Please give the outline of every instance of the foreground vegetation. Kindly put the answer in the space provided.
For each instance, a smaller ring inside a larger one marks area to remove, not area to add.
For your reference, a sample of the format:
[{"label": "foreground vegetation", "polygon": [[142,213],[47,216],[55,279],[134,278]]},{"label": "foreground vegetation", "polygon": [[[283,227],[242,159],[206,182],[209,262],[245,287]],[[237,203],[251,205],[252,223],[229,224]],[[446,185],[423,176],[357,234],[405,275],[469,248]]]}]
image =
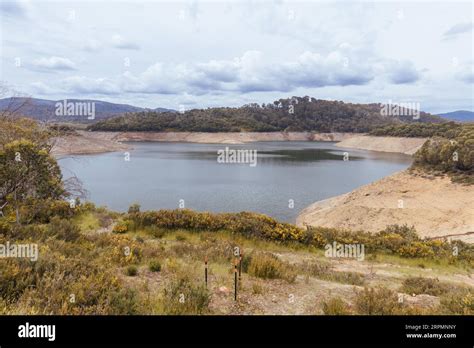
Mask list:
[{"label": "foreground vegetation", "polygon": [[[234,224],[218,228],[220,217],[188,211],[171,211],[119,214],[88,204],[80,204],[64,219],[52,210],[47,222],[33,222],[17,225],[3,222],[0,232],[0,242],[37,243],[40,248],[38,262],[17,258],[0,259],[0,314],[238,314],[279,313],[280,307],[289,313],[328,314],[416,314],[441,313],[474,314],[473,288],[450,279],[451,274],[468,274],[472,271],[473,249],[463,243],[418,241],[410,229],[394,227],[382,232],[371,242],[366,234],[352,235],[326,230],[300,231],[302,238],[281,240],[276,236],[264,236],[265,225],[276,223],[265,217],[244,214],[226,215]],[[320,244],[331,240],[350,242],[367,242],[366,261],[326,258]],[[236,259],[236,249],[242,254],[242,279],[239,284],[238,301],[233,300],[233,265]],[[288,297],[294,295],[298,299],[315,294],[315,302],[289,302]],[[207,287],[204,281],[204,259],[209,262],[209,279]],[[460,248],[457,258],[451,253],[454,246]],[[394,257],[390,263],[382,259],[383,254]],[[172,220],[182,212],[189,218]],[[379,277],[373,267],[380,268],[384,275]],[[415,267],[404,264],[404,259],[413,261]],[[406,301],[399,303],[400,293],[404,294]],[[118,228],[120,224],[128,224],[128,229]],[[282,229],[293,227],[284,223]],[[393,276],[387,278],[387,272],[393,272]],[[437,274],[443,281],[433,279]],[[350,270],[340,269],[347,264]],[[323,290],[330,285],[331,291]]]}]

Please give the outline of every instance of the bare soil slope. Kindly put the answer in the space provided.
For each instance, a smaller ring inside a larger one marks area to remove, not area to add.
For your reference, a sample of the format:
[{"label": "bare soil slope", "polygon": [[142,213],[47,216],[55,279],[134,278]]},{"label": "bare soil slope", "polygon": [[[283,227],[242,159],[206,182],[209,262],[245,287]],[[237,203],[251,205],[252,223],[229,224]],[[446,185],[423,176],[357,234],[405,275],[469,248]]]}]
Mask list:
[{"label": "bare soil slope", "polygon": [[354,135],[356,136],[349,137],[336,144],[337,147],[348,148],[352,148],[375,151],[400,153],[412,155],[422,146],[427,139],[425,138],[392,137],[385,137],[362,135]]},{"label": "bare soil slope", "polygon": [[421,237],[431,237],[450,236],[454,239],[461,239],[467,242],[474,242],[474,225],[474,187],[452,183],[448,177],[436,177],[430,178],[412,174],[403,171],[357,189],[349,193],[312,204],[301,212],[297,220],[297,224],[319,226],[376,232],[391,224],[402,224],[413,225]]}]

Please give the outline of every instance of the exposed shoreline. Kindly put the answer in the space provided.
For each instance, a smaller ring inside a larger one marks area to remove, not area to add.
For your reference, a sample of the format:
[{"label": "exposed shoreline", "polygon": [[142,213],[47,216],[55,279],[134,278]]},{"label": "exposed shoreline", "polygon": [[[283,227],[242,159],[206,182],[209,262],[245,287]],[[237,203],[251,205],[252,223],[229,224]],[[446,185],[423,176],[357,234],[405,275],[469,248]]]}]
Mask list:
[{"label": "exposed shoreline", "polygon": [[130,145],[124,142],[179,142],[221,144],[243,144],[253,142],[276,141],[323,141],[338,142],[338,147],[408,154],[413,154],[423,143],[427,139],[411,138],[377,137],[354,133],[325,133],[303,132],[255,132],[233,133],[173,132],[97,132],[77,131],[77,135],[69,135],[56,139],[52,154],[59,156],[125,151],[131,149]]},{"label": "exposed shoreline", "polygon": [[371,232],[377,232],[392,224],[414,226],[420,237],[429,238],[444,238],[458,239],[470,243],[474,243],[474,201],[474,187],[460,184],[452,183],[449,177],[431,177],[413,174],[406,170],[391,175],[347,193],[314,203],[300,212],[297,218],[297,226],[310,225],[351,230],[355,231],[360,230]]},{"label": "exposed shoreline", "polygon": [[419,138],[397,137],[379,136],[357,135],[344,139],[336,144],[337,147],[350,148],[375,151],[398,153],[412,155],[423,145],[427,138]]}]

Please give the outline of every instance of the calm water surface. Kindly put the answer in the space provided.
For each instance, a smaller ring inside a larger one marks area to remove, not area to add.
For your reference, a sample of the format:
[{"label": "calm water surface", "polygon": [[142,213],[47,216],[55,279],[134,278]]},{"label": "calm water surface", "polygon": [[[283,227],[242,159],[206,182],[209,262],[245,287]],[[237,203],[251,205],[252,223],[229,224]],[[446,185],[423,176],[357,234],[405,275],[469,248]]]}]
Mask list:
[{"label": "calm water surface", "polygon": [[[408,167],[412,158],[405,155],[337,148],[330,142],[263,142],[241,145],[141,142],[129,143],[134,147],[129,152],[131,161],[125,161],[125,153],[110,153],[95,155],[85,155],[63,158],[59,160],[65,178],[75,175],[82,181],[89,194],[89,199],[99,205],[104,205],[114,210],[126,211],[132,203],[139,202],[143,209],[177,208],[182,198],[186,208],[217,212],[228,212],[251,211],[264,213],[281,220],[294,222],[299,212],[313,202],[351,191],[356,188]],[[217,151],[227,147],[232,150],[245,149],[258,150],[257,164],[254,168],[248,164],[217,163]],[[348,152],[350,160],[344,161],[344,152]],[[295,204],[291,209],[290,199]]]}]

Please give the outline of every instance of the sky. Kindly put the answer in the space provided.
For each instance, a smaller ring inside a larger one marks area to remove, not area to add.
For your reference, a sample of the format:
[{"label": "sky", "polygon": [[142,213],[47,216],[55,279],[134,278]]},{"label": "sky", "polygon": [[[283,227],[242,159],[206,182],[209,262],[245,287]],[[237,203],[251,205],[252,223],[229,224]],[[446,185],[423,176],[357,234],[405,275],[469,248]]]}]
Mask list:
[{"label": "sky", "polygon": [[422,110],[434,113],[458,110],[474,110],[473,1],[429,1],[376,2],[364,1],[155,1],[148,0],[118,1],[103,0],[86,1],[0,0],[0,81],[12,89],[33,97],[56,100],[68,98],[96,99],[151,108],[162,107],[177,109],[203,108],[218,106],[239,106],[250,103],[269,103],[280,98],[299,96],[358,103],[417,102]]}]

